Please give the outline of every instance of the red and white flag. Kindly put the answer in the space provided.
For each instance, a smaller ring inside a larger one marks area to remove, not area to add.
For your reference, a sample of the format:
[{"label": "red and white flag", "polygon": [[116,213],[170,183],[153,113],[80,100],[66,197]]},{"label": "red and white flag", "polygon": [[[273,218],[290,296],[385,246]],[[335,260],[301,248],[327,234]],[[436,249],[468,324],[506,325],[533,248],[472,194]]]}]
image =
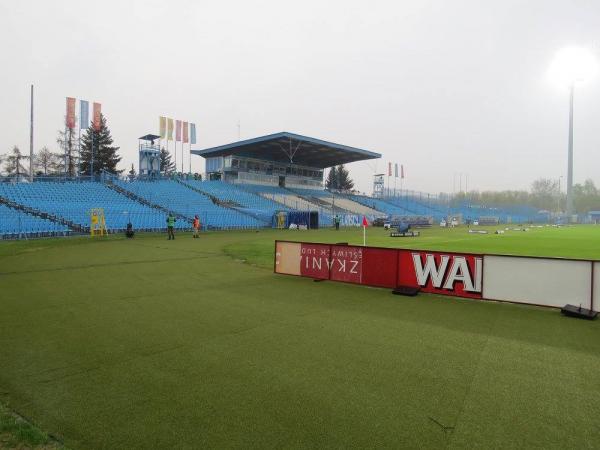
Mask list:
[{"label": "red and white flag", "polygon": [[368,227],[368,222],[365,215],[364,217],[363,215],[362,226],[364,227]]},{"label": "red and white flag", "polygon": [[99,131],[101,128],[101,104],[99,103],[94,102],[93,105],[93,127],[94,131]]},{"label": "red and white flag", "polygon": [[174,140],[181,142],[181,129],[182,123],[180,120],[176,120],[175,127],[176,135],[176,139]]},{"label": "red and white flag", "polygon": [[401,179],[404,179],[404,172],[403,165],[401,165]]},{"label": "red and white flag", "polygon": [[392,176],[392,164],[390,161],[388,164],[388,176]]},{"label": "red and white flag", "polygon": [[75,127],[75,104],[76,100],[75,98],[67,97],[66,100],[66,126],[71,129]]},{"label": "red and white flag", "polygon": [[183,122],[183,143],[188,143],[188,122]]}]

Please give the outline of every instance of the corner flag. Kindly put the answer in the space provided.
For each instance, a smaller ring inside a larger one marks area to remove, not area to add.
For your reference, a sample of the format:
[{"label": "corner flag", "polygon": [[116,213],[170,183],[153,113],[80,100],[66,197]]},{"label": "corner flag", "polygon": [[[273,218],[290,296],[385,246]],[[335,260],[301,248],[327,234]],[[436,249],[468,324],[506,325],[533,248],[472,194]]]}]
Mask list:
[{"label": "corner flag", "polygon": [[363,246],[366,246],[366,229],[368,226],[368,220],[367,222],[366,216],[363,216],[362,224],[363,230]]}]

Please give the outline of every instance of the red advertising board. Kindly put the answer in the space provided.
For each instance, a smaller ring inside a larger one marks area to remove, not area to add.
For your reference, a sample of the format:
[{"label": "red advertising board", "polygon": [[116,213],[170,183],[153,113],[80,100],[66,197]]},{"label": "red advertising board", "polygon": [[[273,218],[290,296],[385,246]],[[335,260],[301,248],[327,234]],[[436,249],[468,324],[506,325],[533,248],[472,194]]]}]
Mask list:
[{"label": "red advertising board", "polygon": [[372,248],[366,247],[363,251],[363,268],[362,283],[366,285],[372,286],[393,288],[397,287],[397,278],[398,268],[397,270],[398,258],[397,256],[398,250],[394,249]]},{"label": "red advertising board", "polygon": [[275,264],[275,272],[299,275],[312,278],[361,284],[370,286],[394,288],[398,286],[420,287],[423,292],[474,298],[482,298],[483,255],[433,252],[425,251],[311,243],[298,243],[279,241],[276,243]]},{"label": "red advertising board", "polygon": [[331,265],[330,280],[362,284],[363,262],[363,248],[356,246],[345,246],[331,245]]},{"label": "red advertising board", "polygon": [[322,244],[302,243],[300,253],[300,272],[301,276],[309,277],[317,279],[329,279],[330,245]]},{"label": "red advertising board", "polygon": [[447,253],[429,252],[414,250],[398,250],[398,285],[420,287],[423,292],[474,298],[482,298],[482,279],[483,259],[482,255]]}]

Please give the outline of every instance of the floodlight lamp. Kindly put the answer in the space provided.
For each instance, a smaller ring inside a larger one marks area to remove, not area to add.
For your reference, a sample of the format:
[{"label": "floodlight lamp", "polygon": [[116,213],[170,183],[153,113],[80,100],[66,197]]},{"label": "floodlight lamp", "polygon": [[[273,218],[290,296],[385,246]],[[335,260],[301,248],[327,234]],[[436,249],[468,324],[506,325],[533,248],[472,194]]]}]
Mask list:
[{"label": "floodlight lamp", "polygon": [[598,62],[594,54],[585,48],[573,47],[567,47],[558,51],[549,69],[549,76],[552,81],[558,85],[565,86],[579,85],[595,77],[598,73],[599,69]]}]

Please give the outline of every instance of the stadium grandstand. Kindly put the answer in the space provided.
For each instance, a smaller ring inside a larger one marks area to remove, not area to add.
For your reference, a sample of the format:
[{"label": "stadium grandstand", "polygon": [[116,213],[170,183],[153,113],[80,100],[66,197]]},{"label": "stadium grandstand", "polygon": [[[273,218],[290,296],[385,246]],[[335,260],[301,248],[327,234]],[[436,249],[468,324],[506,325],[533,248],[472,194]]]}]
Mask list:
[{"label": "stadium grandstand", "polygon": [[[352,192],[329,191],[324,188],[324,170],[333,166],[382,157],[378,153],[286,132],[282,132],[201,150],[192,150],[192,154],[206,158],[206,172],[202,180],[186,174],[163,176],[155,172],[141,171],[138,177],[119,177],[106,174],[99,179],[54,177],[29,179],[10,177],[0,179],[0,234],[4,240],[28,237],[63,236],[90,232],[90,212],[97,207],[103,210],[108,233],[123,232],[129,222],[137,231],[165,231],[166,215],[171,212],[177,216],[176,229],[190,229],[194,216],[198,215],[204,229],[249,229],[290,225],[331,226],[336,215],[344,226],[360,225],[363,215],[370,221],[377,219],[427,225],[455,216],[464,221],[481,220],[486,223],[542,222],[548,219],[530,207],[514,207],[510,209],[464,203],[450,205],[448,201],[426,194],[411,192],[386,192],[377,198]],[[141,152],[159,152],[152,140],[145,139]]]}]

